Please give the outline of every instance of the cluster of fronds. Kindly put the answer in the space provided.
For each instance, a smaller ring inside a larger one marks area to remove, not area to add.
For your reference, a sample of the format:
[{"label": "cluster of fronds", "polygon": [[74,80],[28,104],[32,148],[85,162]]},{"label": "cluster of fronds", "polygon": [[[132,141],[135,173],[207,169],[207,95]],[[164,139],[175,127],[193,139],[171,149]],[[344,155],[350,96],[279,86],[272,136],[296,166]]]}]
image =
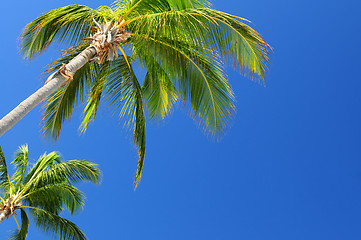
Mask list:
[{"label": "cluster of fronds", "polygon": [[[24,55],[29,58],[44,51],[53,40],[64,41],[77,47],[66,50],[61,58],[50,65],[49,71],[53,71],[87,47],[83,40],[94,33],[94,19],[98,22],[116,22],[121,17],[124,21],[124,25],[131,38],[119,45],[120,58],[110,62],[105,62],[100,65],[89,63],[76,73],[72,82],[52,95],[45,104],[44,129],[45,135],[58,138],[64,120],[70,117],[74,108],[86,98],[86,104],[81,130],[85,131],[90,120],[94,120],[102,98],[114,109],[119,111],[121,116],[126,118],[126,125],[132,127],[134,132],[134,140],[139,150],[138,168],[135,181],[137,185],[141,177],[145,153],[145,111],[151,119],[164,119],[171,111],[176,101],[181,100],[189,104],[191,110],[204,128],[216,135],[223,131],[234,111],[234,96],[223,70],[223,61],[230,61],[245,74],[264,80],[271,48],[256,31],[246,24],[248,20],[210,8],[210,2],[205,0],[125,0],[114,2],[111,7],[104,6],[94,10],[85,6],[73,5],[49,11],[29,24],[24,30],[21,48]],[[134,61],[140,63],[146,72],[144,80],[140,84],[133,70]],[[126,56],[124,48],[128,49]]]},{"label": "cluster of fronds", "polygon": [[[22,146],[16,153],[15,158],[12,162],[15,166],[16,171],[10,179],[4,155],[0,146],[0,197],[2,205],[10,199],[15,205],[19,205],[19,209],[21,213],[21,227],[13,233],[11,239],[23,240],[27,237],[29,223],[28,212],[33,218],[37,226],[49,233],[60,237],[60,239],[70,239],[83,240],[87,238],[82,231],[72,222],[59,216],[59,215],[65,208],[72,214],[83,208],[85,195],[71,184],[86,181],[90,181],[98,185],[100,179],[101,173],[96,164],[91,163],[83,160],[72,160],[63,162],[59,154],[55,152],[42,155],[35,164],[30,164],[28,158],[28,146]],[[17,223],[16,215],[13,215]],[[31,165],[33,166],[27,171]]]}]

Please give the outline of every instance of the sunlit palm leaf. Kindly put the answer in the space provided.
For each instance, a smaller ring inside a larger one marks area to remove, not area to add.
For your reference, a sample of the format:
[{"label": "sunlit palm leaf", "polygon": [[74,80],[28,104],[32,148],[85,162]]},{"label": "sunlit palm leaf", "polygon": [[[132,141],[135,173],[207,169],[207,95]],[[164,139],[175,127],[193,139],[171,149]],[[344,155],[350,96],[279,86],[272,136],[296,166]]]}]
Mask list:
[{"label": "sunlit palm leaf", "polygon": [[269,57],[270,47],[256,31],[244,23],[246,20],[238,17],[208,8],[174,10],[166,12],[144,15],[137,17],[129,24],[129,28],[132,33],[156,38],[161,37],[167,37],[175,40],[180,38],[185,39],[194,45],[209,48],[220,53],[224,59],[232,59],[235,65],[240,67],[244,71],[252,73],[254,76],[258,76],[263,79],[268,62]]},{"label": "sunlit palm leaf", "polygon": [[78,45],[84,38],[89,37],[93,23],[93,19],[98,20],[102,19],[102,17],[97,11],[85,6],[79,5],[70,5],[68,6],[52,10],[42,15],[30,23],[26,26],[22,35],[21,36],[21,51],[24,56],[25,57],[30,59],[44,51],[52,42],[54,40],[61,42],[65,42],[71,45]]},{"label": "sunlit palm leaf", "polygon": [[170,4],[168,0],[133,0],[129,1],[125,1],[124,4],[123,8],[120,9],[125,12],[123,18],[127,19],[131,19],[131,18],[136,16],[159,12],[168,11],[171,9]]},{"label": "sunlit palm leaf", "polygon": [[51,153],[42,155],[37,162],[31,169],[25,178],[24,183],[23,191],[26,189],[30,188],[33,182],[48,169],[52,167],[57,163],[61,163],[61,157],[58,153],[54,152]]},{"label": "sunlit palm leaf", "polygon": [[27,169],[28,163],[28,146],[26,145],[22,146],[21,146],[17,152],[15,154],[15,158],[12,163],[13,164],[15,164],[16,170],[12,177],[12,181],[15,186],[17,186],[17,188],[21,188],[21,187],[23,183],[25,174]]},{"label": "sunlit palm leaf", "polygon": [[90,181],[96,184],[100,182],[101,173],[96,164],[92,163],[82,160],[71,160],[59,163],[54,165],[50,168],[40,173],[37,173],[36,177],[32,178],[23,189],[30,191],[30,189],[36,189],[40,187],[45,186],[49,184],[60,183],[64,181],[75,183],[83,181]]},{"label": "sunlit palm leaf", "polygon": [[157,40],[153,38],[139,35],[134,35],[133,41],[137,42],[138,51],[146,55],[154,55],[157,60],[163,65],[165,70],[172,78],[185,101],[189,102],[196,117],[200,119],[202,124],[213,134],[219,134],[224,129],[234,110],[233,103],[234,99],[232,90],[230,88],[222,70],[220,61],[213,53],[207,49],[198,48],[185,42],[181,42],[163,38]]},{"label": "sunlit palm leaf", "polygon": [[155,117],[157,119],[164,119],[172,108],[173,104],[177,101],[178,97],[178,92],[175,87],[169,76],[159,64],[155,60],[147,66],[148,71],[146,75],[142,86],[144,99],[146,102],[146,108],[148,112],[151,119]]}]

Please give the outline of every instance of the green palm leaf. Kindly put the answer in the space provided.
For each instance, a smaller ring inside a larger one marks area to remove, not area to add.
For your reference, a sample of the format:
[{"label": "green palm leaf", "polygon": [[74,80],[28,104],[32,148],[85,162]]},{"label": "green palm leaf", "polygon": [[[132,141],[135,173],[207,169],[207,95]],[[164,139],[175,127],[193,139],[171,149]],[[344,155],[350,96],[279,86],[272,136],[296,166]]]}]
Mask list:
[{"label": "green palm leaf", "polygon": [[[75,73],[71,82],[62,88],[61,88],[49,96],[44,106],[43,128],[43,132],[46,137],[56,139],[59,137],[60,131],[65,120],[70,118],[74,108],[82,102],[85,94],[91,87],[92,83],[99,75],[99,67],[93,63],[88,63]],[[64,51],[63,56],[48,66],[47,72],[52,72],[60,68],[59,67],[68,62],[86,48],[89,44],[83,44],[76,48],[71,48]]]},{"label": "green palm leaf", "polygon": [[138,165],[135,178],[135,184],[137,186],[142,175],[145,155],[146,136],[145,121],[145,117],[141,86],[140,85],[135,75],[130,61],[123,52],[123,55],[117,60],[113,62],[109,71],[109,79],[106,88],[107,88],[106,93],[107,99],[111,106],[116,109],[121,108],[120,115],[121,118],[125,117],[126,121],[126,126],[128,127],[132,126],[134,131],[134,141],[138,148]]},{"label": "green palm leaf", "polygon": [[58,153],[54,152],[53,152],[49,154],[45,154],[41,156],[35,165],[34,165],[26,176],[24,181],[24,185],[23,190],[24,192],[24,189],[28,189],[35,180],[36,179],[43,174],[48,169],[54,166],[54,164],[62,162],[61,161],[61,157]]},{"label": "green palm leaf", "polygon": [[27,236],[28,232],[29,224],[29,219],[27,214],[25,210],[24,209],[20,209],[21,213],[21,226],[20,230],[16,229],[10,237],[10,240],[25,240]]},{"label": "green palm leaf", "polygon": [[13,184],[19,188],[22,186],[24,179],[25,174],[27,169],[28,163],[28,146],[26,145],[22,146],[21,146],[17,152],[15,154],[15,158],[12,163],[13,164],[15,164],[16,170],[14,174],[13,175],[12,180]]},{"label": "green palm leaf", "polygon": [[164,119],[171,110],[174,104],[177,100],[179,94],[174,85],[170,77],[164,70],[160,64],[154,59],[152,59],[153,61],[149,62],[147,66],[148,71],[145,77],[142,88],[144,100],[146,101],[146,108],[149,113],[151,119],[155,117],[157,119]]},{"label": "green palm leaf", "polygon": [[0,145],[0,192],[6,192],[10,191],[10,187],[11,185],[8,173],[7,168],[5,157]]},{"label": "green palm leaf", "polygon": [[62,240],[70,239],[75,240],[83,240],[87,239],[87,238],[77,225],[70,221],[50,212],[37,208],[31,207],[33,208],[29,208],[30,212],[35,220],[37,226],[46,232],[53,234],[58,237]]},{"label": "green palm leaf", "polygon": [[[101,171],[97,168],[97,164],[92,163],[82,160],[70,160],[68,161],[59,163],[54,165],[50,168],[41,172],[37,172],[37,175],[28,182],[24,189],[35,189],[49,184],[60,183],[65,181],[73,183],[76,183],[84,181],[90,181],[96,184],[100,182]],[[53,152],[48,155],[54,154]]]},{"label": "green palm leaf", "polygon": [[176,41],[165,38],[159,40],[149,37],[138,35],[134,35],[133,41],[137,42],[139,47],[138,52],[149,55],[154,54],[164,67],[166,72],[170,74],[185,101],[190,103],[192,109],[196,117],[199,118],[209,132],[215,134],[219,134],[224,128],[234,109],[233,104],[234,98],[233,93],[229,87],[227,81],[221,68],[221,64],[213,52],[206,49],[200,49],[185,42]]},{"label": "green palm leaf", "polygon": [[242,71],[247,71],[263,79],[268,62],[270,47],[263,39],[258,32],[242,22],[247,20],[238,17],[208,8],[195,8],[193,9],[179,9],[158,13],[144,15],[135,17],[129,25],[130,31],[136,35],[143,35],[154,38],[161,37],[167,37],[175,40],[180,38],[185,39],[193,45],[209,48],[220,53],[224,60],[232,59],[235,65],[240,67]]},{"label": "green palm leaf", "polygon": [[[109,7],[103,6],[95,10],[81,5],[72,5],[50,11],[46,13],[27,25],[21,38],[21,50],[25,57],[30,58],[42,52],[55,40],[76,45],[50,66],[49,71],[57,70],[62,64],[66,63],[89,44],[81,41],[86,38],[92,39],[95,25],[101,28],[102,23],[112,21],[118,28],[113,31],[128,37],[118,43],[123,56],[112,62],[105,62],[100,65],[89,63],[76,73],[73,81],[50,96],[45,106],[45,114],[43,120],[44,136],[58,138],[64,120],[70,118],[73,110],[87,98],[83,121],[80,127],[82,133],[86,130],[90,121],[94,120],[101,101],[105,99],[113,111],[120,109],[120,116],[126,118],[126,126],[134,128],[134,141],[138,148],[139,158],[135,181],[137,185],[143,170],[146,142],[144,108],[146,108],[150,118],[163,119],[171,110],[175,102],[181,97],[185,103],[189,105],[194,116],[209,133],[217,135],[223,132],[234,111],[234,96],[223,70],[223,62],[230,62],[243,73],[257,79],[264,80],[270,55],[271,49],[258,32],[249,26],[248,20],[236,16],[212,9],[208,0],[118,0]],[[146,75],[141,87],[133,71],[133,62],[140,63],[145,70]],[[106,54],[115,55],[115,45],[110,45],[112,50],[107,49],[99,50],[105,58]],[[121,47],[129,49],[132,57],[128,58]],[[103,36],[104,44],[107,37]],[[93,19],[100,23],[94,23]]]},{"label": "green palm leaf", "polygon": [[68,209],[71,214],[73,214],[77,211],[82,210],[84,205],[84,201],[85,197],[81,191],[65,182],[58,183],[52,184],[47,184],[43,187],[37,188],[34,190],[27,196],[26,201],[29,205],[39,207],[43,209],[52,213],[56,214],[63,211],[62,206],[64,206]]},{"label": "green palm leaf", "polygon": [[[82,192],[71,184],[83,181],[91,181],[97,184],[100,180],[101,173],[96,164],[82,160],[73,160],[62,162],[60,154],[54,152],[42,155],[29,171],[26,174],[26,169],[29,164],[28,159],[28,146],[22,146],[16,153],[15,158],[12,162],[15,166],[15,172],[10,183],[7,172],[4,154],[0,147],[0,159],[1,181],[7,183],[1,190],[1,211],[6,219],[13,216],[19,228],[12,232],[10,239],[19,240],[25,240],[29,226],[29,219],[26,210],[27,208],[33,216],[38,226],[45,230],[58,236],[62,239],[86,239],[85,235],[74,223],[59,216],[66,208],[72,214],[83,209],[85,197]],[[15,215],[19,209],[21,213],[21,228]]]},{"label": "green palm leaf", "polygon": [[97,11],[85,6],[79,5],[70,5],[68,6],[52,10],[42,15],[27,25],[24,30],[21,36],[21,51],[24,57],[31,59],[37,54],[41,53],[55,40],[73,45],[78,45],[85,38],[89,36],[91,32],[91,28],[93,25],[93,19],[98,20],[102,18],[102,17]]}]

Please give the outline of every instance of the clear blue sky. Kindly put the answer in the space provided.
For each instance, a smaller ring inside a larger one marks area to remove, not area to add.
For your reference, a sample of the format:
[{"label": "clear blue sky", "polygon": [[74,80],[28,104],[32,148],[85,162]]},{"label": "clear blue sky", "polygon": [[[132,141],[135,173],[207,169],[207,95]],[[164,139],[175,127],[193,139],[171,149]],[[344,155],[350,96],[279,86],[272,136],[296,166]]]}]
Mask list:
[{"label": "clear blue sky", "polygon": [[[41,107],[37,107],[18,124],[1,138],[0,142],[9,162],[19,145],[29,143],[31,158],[35,161],[43,152],[60,151],[66,159],[87,159],[99,164],[104,176],[101,186],[85,184],[78,187],[87,195],[86,210],[70,218],[82,228],[90,239],[165,240],[233,239],[252,240],[341,240],[361,240],[361,79],[360,75],[361,61],[360,2],[347,0],[342,1],[228,0],[215,0],[214,8],[249,19],[274,49],[265,87],[243,77],[228,67],[227,72],[237,98],[237,112],[221,141],[216,142],[203,134],[182,106],[178,105],[170,117],[159,123],[147,123],[147,149],[144,173],[140,186],[134,192],[132,183],[136,167],[137,153],[131,142],[131,136],[122,130],[122,123],[103,108],[95,121],[84,135],[79,135],[80,109],[64,127],[59,141],[55,143],[45,141],[40,134]],[[30,21],[46,11],[69,4],[78,3],[95,7],[112,1],[71,0],[61,1],[3,1],[0,19],[2,26],[1,42],[0,115],[4,115],[34,91],[41,86],[40,76],[45,65],[57,57],[55,48],[50,48],[48,52],[29,64],[18,55],[17,39],[23,27]],[[17,227],[11,219],[0,225],[0,240],[5,240],[9,230]],[[48,239],[48,235],[38,231],[31,222],[28,240]]]}]

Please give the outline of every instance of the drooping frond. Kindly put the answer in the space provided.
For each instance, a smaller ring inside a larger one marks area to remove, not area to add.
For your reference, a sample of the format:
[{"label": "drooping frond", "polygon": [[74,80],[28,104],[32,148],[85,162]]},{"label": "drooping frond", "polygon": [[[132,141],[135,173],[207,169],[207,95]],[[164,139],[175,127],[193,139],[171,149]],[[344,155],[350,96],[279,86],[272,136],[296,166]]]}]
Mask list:
[{"label": "drooping frond", "polygon": [[109,71],[109,79],[106,88],[106,94],[108,102],[116,109],[121,108],[120,117],[126,119],[126,126],[132,126],[134,131],[134,141],[138,148],[138,154],[139,156],[138,165],[135,178],[135,184],[138,184],[141,177],[144,163],[146,139],[145,118],[144,108],[142,96],[142,89],[135,75],[130,61],[123,51],[123,55],[113,62]]},{"label": "drooping frond", "polygon": [[25,210],[24,209],[20,209],[21,213],[21,226],[20,230],[18,229],[13,232],[9,239],[12,240],[25,240],[27,236],[28,232],[29,224],[29,219],[27,214]]},{"label": "drooping frond", "polygon": [[23,183],[25,174],[27,169],[28,163],[28,146],[26,145],[22,146],[21,146],[17,152],[15,154],[15,158],[12,162],[12,164],[15,164],[16,170],[12,177],[12,181],[16,189],[21,188],[21,187]]},{"label": "drooping frond", "polygon": [[[79,105],[83,100],[85,93],[89,90],[92,83],[98,75],[99,67],[93,63],[87,63],[73,75],[73,79],[70,83],[54,92],[47,100],[44,106],[44,114],[42,128],[44,136],[50,138],[57,139],[63,124],[66,119],[70,119],[72,113],[75,107]],[[86,48],[88,44],[83,44],[78,47],[68,49],[63,52],[63,56],[48,66],[47,72],[51,72],[55,71],[68,62]]]},{"label": "drooping frond", "polygon": [[93,19],[98,20],[102,19],[102,16],[96,11],[86,6],[78,5],[70,5],[65,7],[54,9],[42,15],[31,22],[26,26],[21,36],[21,51],[25,58],[31,59],[36,55],[41,53],[55,40],[61,42],[65,42],[71,45],[77,45],[84,39],[90,35],[93,24]]},{"label": "drooping frond", "polygon": [[[225,127],[234,110],[233,103],[234,99],[232,90],[230,88],[226,79],[219,60],[211,50],[194,47],[186,42],[177,41],[165,38],[159,39],[155,39],[150,37],[139,35],[134,35],[133,41],[137,42],[138,52],[148,55],[154,55],[156,58],[175,82],[180,94],[186,102],[190,103],[192,110],[196,117],[200,119],[202,124],[213,134],[219,134]],[[141,56],[138,58],[145,58]]]},{"label": "drooping frond", "polygon": [[29,209],[35,221],[37,226],[43,230],[58,237],[62,240],[72,239],[73,240],[86,240],[87,238],[86,236],[77,225],[70,221],[50,212],[37,208],[31,207]]},{"label": "drooping frond", "polygon": [[208,21],[207,23],[214,35],[213,39],[208,43],[214,48],[219,47],[219,51],[222,55],[224,59],[232,59],[235,66],[239,66],[242,71],[247,71],[253,75],[259,76],[263,81],[267,67],[271,48],[265,41],[258,32],[240,20],[241,18],[219,11],[211,9],[202,9],[201,12],[207,15],[216,22]]},{"label": "drooping frond", "polygon": [[108,73],[109,65],[108,63],[103,63],[100,67],[101,67],[101,69],[98,74],[94,74],[94,78],[96,78],[91,82],[93,82],[92,87],[88,94],[87,104],[83,112],[83,120],[80,127],[81,132],[85,132],[87,129],[88,125],[90,121],[95,120],[98,108],[100,103],[104,88],[104,86],[108,77]]},{"label": "drooping frond", "polygon": [[5,157],[0,145],[0,192],[4,193],[9,191],[10,189],[10,181],[7,168]]},{"label": "drooping frond", "polygon": [[146,101],[146,108],[148,112],[151,120],[154,116],[157,120],[164,119],[168,115],[172,108],[174,103],[178,100],[178,92],[175,87],[173,82],[168,74],[164,70],[160,64],[153,58],[151,59],[153,60],[148,63],[147,68],[148,71],[145,77],[142,88],[144,100]]}]

